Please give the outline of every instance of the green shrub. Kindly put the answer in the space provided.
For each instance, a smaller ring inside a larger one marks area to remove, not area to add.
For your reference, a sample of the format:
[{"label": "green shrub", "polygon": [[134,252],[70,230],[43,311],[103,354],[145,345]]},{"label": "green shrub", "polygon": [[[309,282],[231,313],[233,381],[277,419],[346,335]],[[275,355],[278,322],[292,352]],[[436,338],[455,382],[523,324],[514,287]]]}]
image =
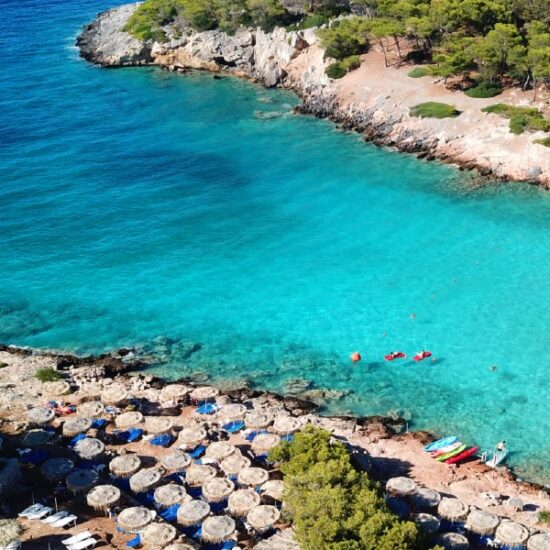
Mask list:
[{"label": "green shrub", "polygon": [[550,136],[548,137],[537,140],[535,140],[535,143],[540,144],[547,147],[550,147]]},{"label": "green shrub", "polygon": [[550,511],[541,511],[543,512],[539,512],[539,522],[548,525],[550,525]]},{"label": "green shrub", "polygon": [[336,62],[327,66],[325,70],[325,74],[332,79],[338,79],[342,78],[346,75],[348,71],[344,66],[342,62]]},{"label": "green shrub", "polygon": [[8,364],[3,362],[0,362],[0,369],[3,368],[8,367]]},{"label": "green shrub", "polygon": [[345,69],[349,72],[351,71],[359,68],[361,64],[361,59],[359,55],[353,55],[343,59],[341,62]]},{"label": "green shrub", "polygon": [[465,91],[465,94],[473,98],[487,98],[494,97],[502,93],[502,89],[500,85],[493,83],[489,81],[484,81],[473,87]]},{"label": "green shrub", "polygon": [[426,67],[417,67],[408,72],[408,76],[412,78],[420,78],[425,76],[429,76],[432,72]]},{"label": "green shrub", "polygon": [[437,118],[439,119],[453,117],[457,117],[460,113],[454,106],[443,103],[435,102],[425,102],[417,105],[411,108],[411,115],[414,116],[424,118]]},{"label": "green shrub", "polygon": [[546,119],[543,114],[537,108],[520,107],[499,103],[483,108],[481,112],[494,113],[510,120],[509,127],[511,132],[515,134],[522,134],[525,130],[538,131],[550,131],[550,120]]},{"label": "green shrub", "polygon": [[338,441],[333,441],[329,432],[308,426],[296,435],[292,442],[284,442],[271,451],[269,460],[279,462],[285,483],[285,508],[290,516],[301,548],[305,550],[340,549],[414,550],[420,547],[421,539],[417,526],[411,522],[403,522],[389,510],[377,485],[370,480],[366,473],[357,471],[351,463],[350,456],[344,444]]},{"label": "green shrub", "polygon": [[44,367],[46,368],[41,368],[37,370],[35,374],[35,378],[42,382],[52,382],[58,380],[62,378],[62,374],[58,371],[50,367]]},{"label": "green shrub", "polygon": [[335,22],[330,28],[322,29],[318,31],[322,46],[325,48],[325,57],[341,60],[347,57],[364,53],[368,50],[367,21],[358,17],[354,17]]},{"label": "green shrub", "polygon": [[315,13],[317,14],[312,14],[305,17],[295,26],[298,29],[306,29],[310,28],[319,27],[328,23],[330,19],[327,15],[320,13]]}]

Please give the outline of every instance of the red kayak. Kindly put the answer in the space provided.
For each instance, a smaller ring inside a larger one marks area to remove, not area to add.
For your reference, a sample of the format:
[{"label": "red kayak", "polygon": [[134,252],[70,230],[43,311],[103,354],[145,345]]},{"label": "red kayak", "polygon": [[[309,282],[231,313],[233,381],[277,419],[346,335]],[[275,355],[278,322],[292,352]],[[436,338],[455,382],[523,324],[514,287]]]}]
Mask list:
[{"label": "red kayak", "polygon": [[479,447],[475,446],[470,448],[455,456],[450,458],[445,461],[446,464],[454,464],[458,463],[467,458],[473,455],[478,451]]},{"label": "red kayak", "polygon": [[398,351],[397,352],[393,352],[389,354],[384,356],[385,360],[388,361],[392,361],[396,359],[406,358],[407,357],[405,353]]},{"label": "red kayak", "polygon": [[423,351],[418,353],[413,357],[413,359],[416,363],[432,356],[432,353],[428,351]]}]

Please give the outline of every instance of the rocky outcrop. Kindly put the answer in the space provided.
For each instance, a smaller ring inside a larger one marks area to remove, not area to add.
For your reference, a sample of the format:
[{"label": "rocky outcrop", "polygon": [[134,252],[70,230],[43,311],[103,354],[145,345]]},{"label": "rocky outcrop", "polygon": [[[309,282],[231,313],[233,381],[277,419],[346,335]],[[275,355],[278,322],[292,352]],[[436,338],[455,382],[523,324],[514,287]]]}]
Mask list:
[{"label": "rocky outcrop", "polygon": [[[100,14],[94,23],[85,28],[77,41],[82,56],[95,63],[108,67],[151,64],[182,72],[193,69],[221,72],[251,79],[268,87],[281,86],[295,91],[304,101],[296,112],[332,119],[344,128],[361,132],[367,141],[417,155],[428,160],[437,159],[467,169],[475,169],[483,176],[506,180],[524,181],[550,187],[550,155],[545,147],[535,143],[536,135],[513,136],[508,130],[508,122],[493,115],[483,115],[480,103],[456,119],[423,119],[410,116],[410,98],[405,94],[391,93],[386,84],[368,80],[369,72],[354,71],[340,81],[331,81],[324,73],[326,62],[314,30],[288,32],[279,28],[270,33],[257,29],[244,29],[231,36],[217,30],[198,33],[190,32],[176,38],[174,30],[168,27],[164,29],[171,40],[165,43],[140,42],[121,30],[138,4],[129,4]],[[398,89],[403,81],[396,83]]]}]

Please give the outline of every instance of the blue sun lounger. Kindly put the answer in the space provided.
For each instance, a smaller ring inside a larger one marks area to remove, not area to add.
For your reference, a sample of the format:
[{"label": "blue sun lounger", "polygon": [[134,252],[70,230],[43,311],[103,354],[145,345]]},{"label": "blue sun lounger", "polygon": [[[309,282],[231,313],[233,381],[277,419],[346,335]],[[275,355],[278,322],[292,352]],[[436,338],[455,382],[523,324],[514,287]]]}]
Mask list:
[{"label": "blue sun lounger", "polygon": [[115,436],[121,441],[129,443],[137,441],[143,434],[143,429],[133,428],[126,431],[119,432],[115,432]]},{"label": "blue sun lounger", "polygon": [[156,436],[149,441],[150,444],[154,446],[167,447],[171,444],[173,440],[171,436],[167,434],[164,434]]},{"label": "blue sun lounger", "polygon": [[86,434],[78,434],[71,439],[67,445],[68,447],[72,448],[80,441],[86,438],[87,437]]},{"label": "blue sun lounger", "polygon": [[222,426],[224,430],[230,433],[235,433],[243,429],[245,425],[245,423],[241,420],[239,421],[234,421],[226,424]]},{"label": "blue sun lounger", "polygon": [[159,514],[161,518],[168,522],[171,522],[176,521],[177,517],[177,513],[181,505],[179,504],[175,504],[163,511]]},{"label": "blue sun lounger", "polygon": [[202,414],[206,414],[208,415],[213,414],[218,411],[218,407],[216,404],[210,403],[206,403],[202,405],[195,409],[195,413]]},{"label": "blue sun lounger", "polygon": [[205,452],[206,448],[205,446],[200,445],[193,450],[193,451],[188,453],[189,456],[193,459],[197,459]]},{"label": "blue sun lounger", "polygon": [[137,536],[126,543],[126,546],[132,548],[136,548],[141,545],[141,539],[140,535],[137,535]]},{"label": "blue sun lounger", "polygon": [[104,427],[107,423],[108,422],[104,419],[93,419],[92,422],[92,426],[90,426],[94,429],[100,429]]},{"label": "blue sun lounger", "polygon": [[50,457],[49,453],[42,449],[38,449],[30,452],[22,456],[22,462],[33,465],[38,465],[42,463]]}]

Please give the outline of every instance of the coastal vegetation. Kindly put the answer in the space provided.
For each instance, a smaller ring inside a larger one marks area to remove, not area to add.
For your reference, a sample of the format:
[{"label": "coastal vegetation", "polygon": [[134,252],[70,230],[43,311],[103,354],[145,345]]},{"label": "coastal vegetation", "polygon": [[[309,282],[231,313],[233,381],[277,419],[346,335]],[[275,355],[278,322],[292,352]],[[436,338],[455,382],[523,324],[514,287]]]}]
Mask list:
[{"label": "coastal vegetation", "polygon": [[41,382],[51,382],[56,381],[62,378],[62,376],[60,372],[56,370],[51,367],[45,367],[37,370],[35,374],[35,378]]},{"label": "coastal vegetation", "polygon": [[439,119],[453,117],[457,117],[460,113],[453,105],[437,102],[426,102],[417,105],[411,108],[411,115],[416,117],[427,118],[437,118]]},{"label": "coastal vegetation", "polygon": [[482,111],[488,113],[494,113],[509,119],[509,127],[511,132],[515,134],[522,134],[525,130],[550,132],[550,120],[546,119],[541,111],[535,108],[521,107],[509,105],[503,103],[499,103],[483,108]]},{"label": "coastal vegetation", "polygon": [[473,98],[487,98],[494,97],[502,93],[502,89],[501,85],[495,82],[487,81],[483,81],[478,84],[466,90],[465,94]]},{"label": "coastal vegetation", "polygon": [[534,142],[537,143],[547,147],[550,147],[550,137],[539,139]]},{"label": "coastal vegetation", "polygon": [[367,473],[358,471],[353,465],[349,452],[342,442],[333,440],[329,432],[309,426],[296,435],[292,442],[283,442],[270,453],[270,460],[279,463],[285,480],[285,507],[295,529],[297,541],[304,550],[316,550],[320,548],[360,550],[366,549],[389,550],[411,550],[426,547],[419,529],[414,523],[401,520],[389,510],[377,484],[370,479]]},{"label": "coastal vegetation", "polygon": [[[318,31],[327,56],[338,63],[326,72],[336,78],[355,67],[356,63],[341,64],[346,58],[362,54],[373,44],[377,44],[383,53],[387,66],[396,55],[398,64],[405,62],[423,63],[425,71],[413,71],[409,76],[416,77],[431,74],[447,78],[454,76],[472,77],[480,83],[471,92],[471,97],[489,97],[503,85],[518,85],[535,90],[550,78],[550,0],[343,0],[299,0],[290,4],[283,0],[145,0],[128,21],[124,29],[141,39],[167,40],[167,28],[172,27],[175,36],[189,29],[200,31],[218,28],[232,34],[241,26],[258,26],[266,30],[279,26],[295,29],[325,26]],[[339,17],[348,14],[352,17]]]}]

